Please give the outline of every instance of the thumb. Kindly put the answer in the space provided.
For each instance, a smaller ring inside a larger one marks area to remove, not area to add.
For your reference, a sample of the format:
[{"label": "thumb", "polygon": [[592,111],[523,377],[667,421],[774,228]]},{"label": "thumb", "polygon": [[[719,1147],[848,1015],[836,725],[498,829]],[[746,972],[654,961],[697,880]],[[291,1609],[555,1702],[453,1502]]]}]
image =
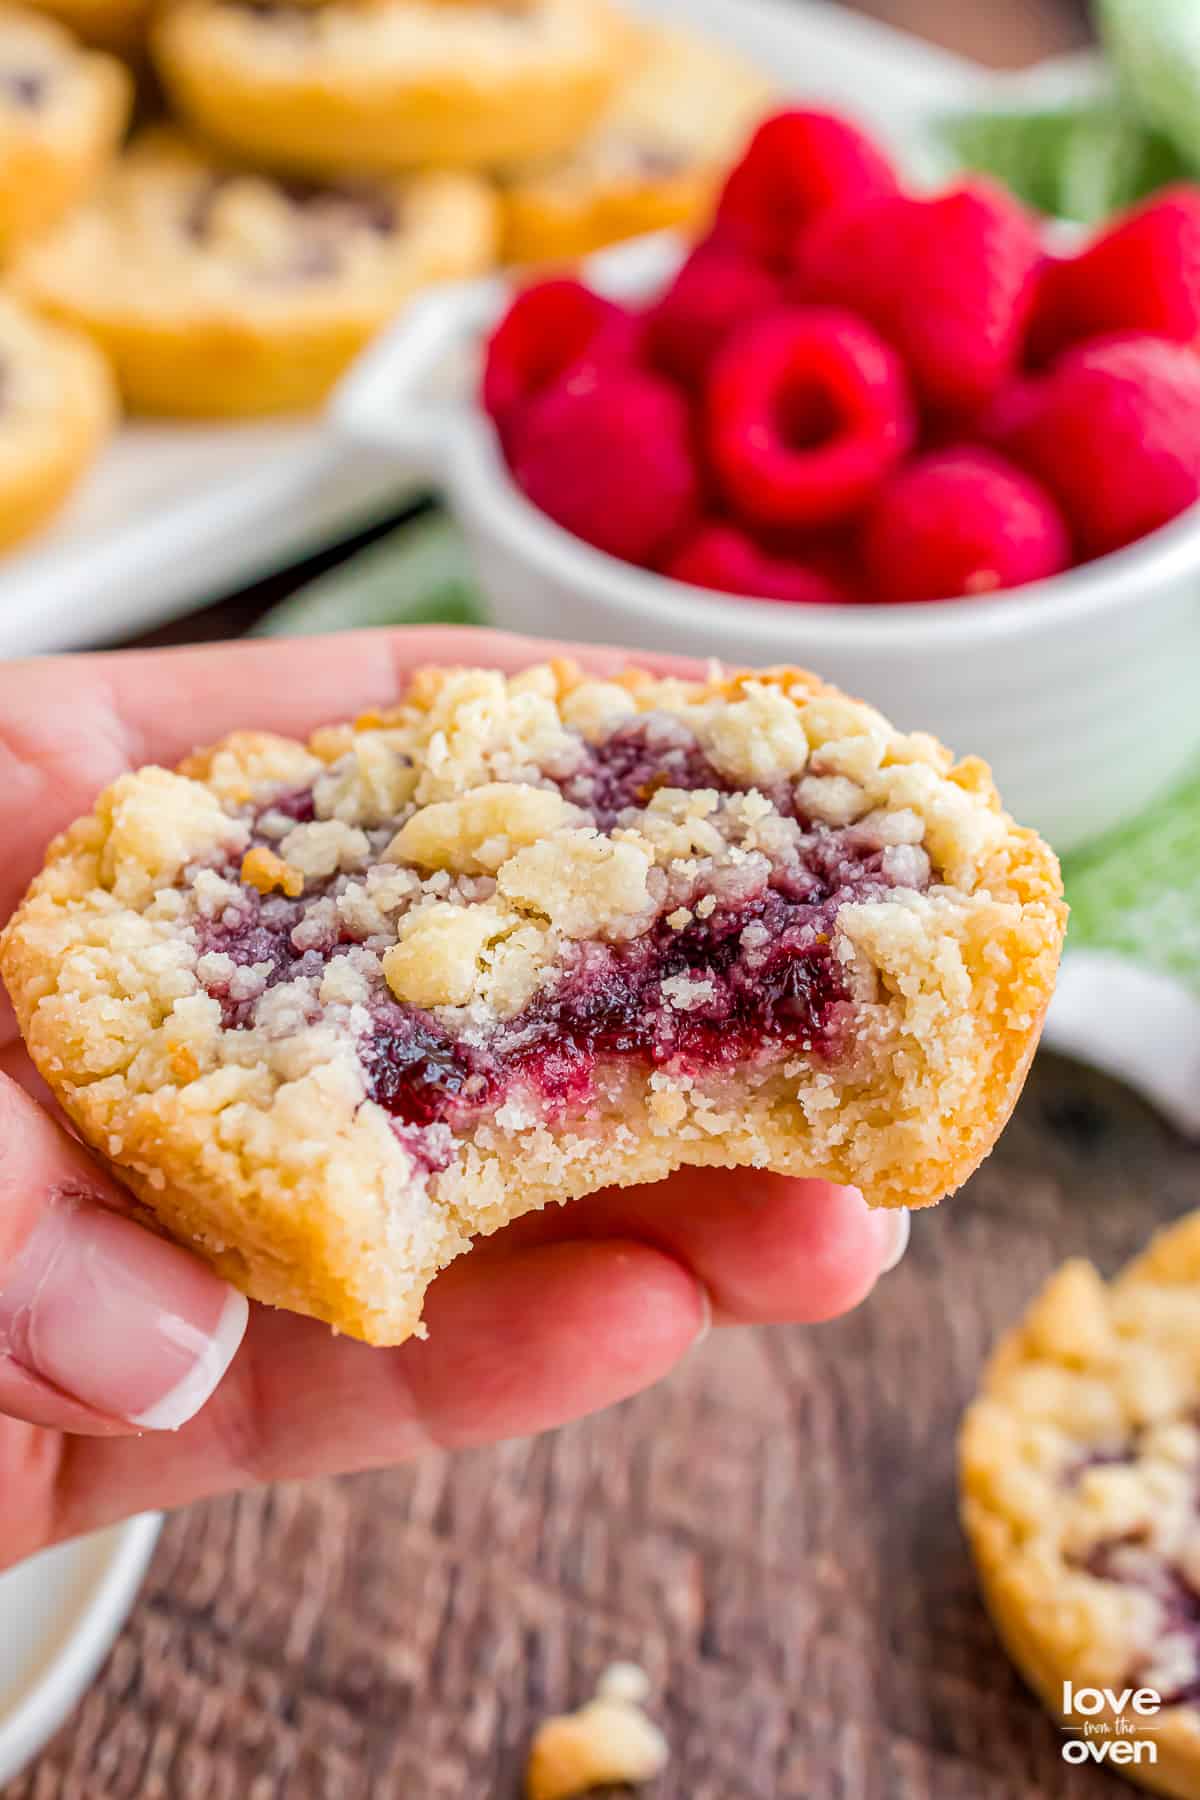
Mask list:
[{"label": "thumb", "polygon": [[128,1216],[129,1196],[12,1081],[0,1075],[0,1413],[69,1432],[174,1429],[196,1414],[220,1381],[241,1341],[249,1314],[246,1300],[191,1253],[154,1235]]}]

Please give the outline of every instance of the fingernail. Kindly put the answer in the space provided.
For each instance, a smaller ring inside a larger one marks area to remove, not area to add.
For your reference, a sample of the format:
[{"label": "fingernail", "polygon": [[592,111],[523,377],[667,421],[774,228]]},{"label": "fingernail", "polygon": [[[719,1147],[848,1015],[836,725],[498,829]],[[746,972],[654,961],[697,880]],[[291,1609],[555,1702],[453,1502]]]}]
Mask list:
[{"label": "fingernail", "polygon": [[883,1217],[888,1231],[884,1239],[884,1255],[879,1272],[881,1276],[895,1269],[904,1256],[909,1244],[911,1228],[911,1218],[908,1209],[889,1210]]},{"label": "fingernail", "polygon": [[61,1196],[50,1202],[0,1286],[0,1353],[89,1407],[148,1430],[175,1430],[195,1415],[217,1387],[243,1338],[248,1316],[247,1301],[194,1256],[126,1219],[86,1201]]}]

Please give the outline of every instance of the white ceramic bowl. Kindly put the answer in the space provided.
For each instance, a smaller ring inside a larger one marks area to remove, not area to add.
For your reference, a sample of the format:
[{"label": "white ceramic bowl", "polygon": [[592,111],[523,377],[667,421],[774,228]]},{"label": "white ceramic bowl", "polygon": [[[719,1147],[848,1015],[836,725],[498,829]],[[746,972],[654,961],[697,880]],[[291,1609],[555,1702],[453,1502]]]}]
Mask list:
[{"label": "white ceramic bowl", "polygon": [[[335,400],[335,416],[351,437],[389,450],[443,488],[465,532],[495,624],[522,632],[724,659],[735,664],[798,663],[877,705],[904,728],[930,730],[958,751],[980,754],[991,763],[1010,810],[1066,852],[1134,816],[1200,753],[1200,507],[1118,555],[1006,596],[920,605],[794,606],[717,596],[621,563],[566,533],[527,502],[508,477],[491,428],[473,400],[480,337],[507,301],[505,284],[493,280],[440,290],[413,307],[352,372]],[[646,239],[592,259],[587,279],[612,297],[639,298],[654,292],[678,261],[679,246],[670,239]]]},{"label": "white ceramic bowl", "polygon": [[15,1777],[55,1734],[94,1678],[133,1606],[162,1527],[161,1514],[144,1514],[98,1534],[59,1546],[0,1574],[0,1788]]}]

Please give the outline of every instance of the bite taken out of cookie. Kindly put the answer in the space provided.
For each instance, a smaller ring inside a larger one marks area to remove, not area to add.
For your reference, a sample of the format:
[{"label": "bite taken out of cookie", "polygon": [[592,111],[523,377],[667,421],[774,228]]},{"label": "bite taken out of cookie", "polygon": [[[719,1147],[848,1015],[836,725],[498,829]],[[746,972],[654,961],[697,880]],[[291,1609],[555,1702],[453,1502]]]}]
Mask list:
[{"label": "bite taken out of cookie", "polygon": [[0,941],[0,969],[35,1064],[87,1142],[118,1171],[161,1228],[191,1244],[254,1298],[314,1315],[372,1343],[396,1343],[420,1328],[423,1295],[439,1268],[520,1214],[612,1185],[657,1181],[683,1165],[751,1167],[857,1185],[875,1206],[930,1205],[960,1185],[991,1148],[1019,1095],[1054,982],[1065,919],[1052,851],[1004,814],[988,773],[798,670],[600,681],[561,661],[508,677],[492,670],[440,668],[418,673],[395,711],[318,731],[309,744],[248,732],[197,755],[175,772],[151,767],[123,777],[59,840]]}]

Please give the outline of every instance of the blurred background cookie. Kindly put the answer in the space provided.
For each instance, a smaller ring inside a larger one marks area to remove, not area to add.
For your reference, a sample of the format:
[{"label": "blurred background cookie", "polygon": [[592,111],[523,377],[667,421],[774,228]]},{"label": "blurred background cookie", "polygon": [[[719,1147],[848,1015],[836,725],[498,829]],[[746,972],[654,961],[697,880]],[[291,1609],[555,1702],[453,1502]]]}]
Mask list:
[{"label": "blurred background cookie", "polygon": [[69,27],[86,43],[133,54],[143,44],[154,0],[29,0],[29,4],[40,12],[51,15]]},{"label": "blurred background cookie", "polygon": [[112,356],[125,399],[137,410],[186,416],[230,417],[302,408],[317,403],[356,354],[412,291],[436,279],[477,273],[494,259],[497,206],[488,185],[468,173],[431,173],[385,182],[351,181],[330,185],[278,180],[225,167],[174,133],[158,131],[144,135],[115,167],[97,199],[19,259],[12,276],[19,289],[42,309],[87,331]]},{"label": "blurred background cookie", "polygon": [[774,91],[764,75],[730,50],[690,33],[670,29],[642,32],[630,70],[606,113],[581,144],[565,158],[532,166],[514,174],[503,184],[504,254],[512,262],[575,258],[624,237],[656,229],[700,226],[707,218],[720,180],[757,121],[770,107]]},{"label": "blurred background cookie", "polygon": [[115,150],[127,122],[133,86],[127,70],[113,57],[81,49],[72,37],[56,23],[16,8],[0,8],[0,256],[7,256],[19,242],[51,226],[87,192]]},{"label": "blurred background cookie", "polygon": [[[1060,1268],[989,1360],[979,1395],[966,1414],[960,1446],[962,1517],[989,1610],[1012,1659],[1052,1713],[1080,1736],[1088,1735],[1130,1779],[1182,1800],[1200,1795],[1200,1635],[1197,1631],[1200,1542],[1196,1471],[1200,1460],[1200,1213],[1191,1213],[1164,1231],[1107,1285],[1090,1262],[1076,1258]],[[1079,1687],[1096,1691],[1076,1708],[1070,1698]],[[1134,1690],[1149,1690],[1149,1705],[1130,1706]],[[1118,1743],[1137,1748],[1138,1754],[1111,1754]]]},{"label": "blurred background cookie", "polygon": [[603,0],[335,0],[321,6],[266,8],[236,0],[182,0],[162,14],[152,37],[158,66],[174,104],[205,134],[247,158],[309,173],[386,172],[431,164],[484,166],[558,154],[572,147],[604,109],[627,65],[632,41],[628,23]]},{"label": "blurred background cookie", "polygon": [[107,439],[117,416],[116,396],[108,366],[92,344],[77,335],[38,318],[7,296],[0,294],[0,546],[6,547],[31,533],[59,507]]}]

